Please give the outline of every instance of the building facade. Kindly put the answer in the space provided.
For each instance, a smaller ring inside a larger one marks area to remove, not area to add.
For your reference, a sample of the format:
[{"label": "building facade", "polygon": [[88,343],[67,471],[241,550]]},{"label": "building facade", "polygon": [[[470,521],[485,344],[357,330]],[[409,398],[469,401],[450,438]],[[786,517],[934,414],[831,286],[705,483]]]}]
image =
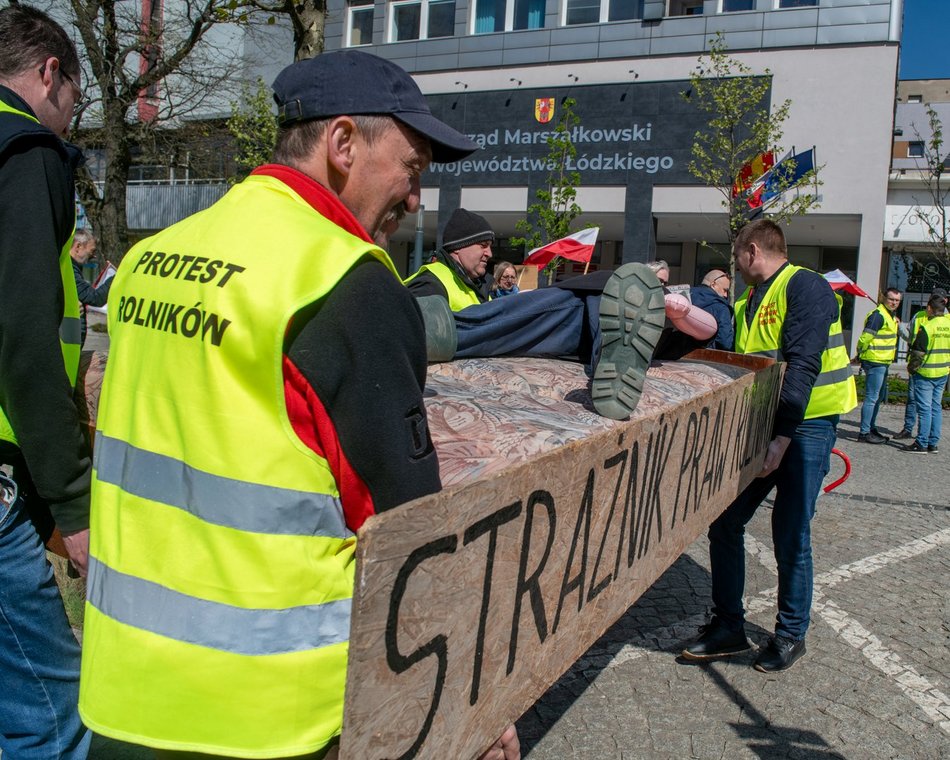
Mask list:
[{"label": "building facade", "polygon": [[945,133],[950,126],[950,80],[903,80],[899,86],[895,112],[894,135],[883,239],[886,284],[896,286],[905,293],[901,317],[906,320],[923,307],[933,289],[939,286],[950,291],[950,231],[948,225],[950,198],[950,151],[946,142],[934,144],[934,125]]},{"label": "building facade", "polygon": [[[601,228],[595,264],[604,267],[662,257],[671,262],[673,281],[697,283],[708,268],[726,264],[726,217],[718,190],[699,186],[686,169],[695,133],[703,120],[683,95],[700,56],[717,33],[722,33],[730,54],[759,75],[771,72],[771,103],[793,101],[779,153],[815,147],[821,181],[819,209],[792,221],[788,233],[792,260],[824,272],[839,267],[870,293],[876,293],[889,263],[881,254],[890,161],[902,7],[898,0],[329,0],[326,50],[356,47],[390,59],[412,72],[436,113],[484,146],[471,160],[429,169],[423,180],[423,234],[429,247],[455,207],[462,206],[487,216],[504,242],[547,181],[545,137],[565,96],[574,99],[581,123],[573,132],[578,153],[580,224],[594,223]],[[393,250],[398,264],[409,270],[414,227],[409,219]],[[874,305],[855,303],[857,321]]]}]

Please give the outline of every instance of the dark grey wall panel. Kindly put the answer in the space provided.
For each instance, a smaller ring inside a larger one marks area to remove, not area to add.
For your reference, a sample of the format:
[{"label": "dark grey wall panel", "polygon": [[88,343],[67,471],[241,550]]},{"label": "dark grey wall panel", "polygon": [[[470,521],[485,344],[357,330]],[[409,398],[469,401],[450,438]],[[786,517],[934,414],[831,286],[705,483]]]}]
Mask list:
[{"label": "dark grey wall panel", "polygon": [[765,30],[763,33],[763,47],[784,47],[807,46],[815,45],[817,42],[817,29],[814,27],[809,28],[798,28]]},{"label": "dark grey wall panel", "polygon": [[497,34],[484,34],[468,36],[460,39],[460,44],[459,51],[463,53],[492,50],[500,50],[504,48],[504,34],[499,33]]},{"label": "dark grey wall panel", "polygon": [[846,26],[819,27],[817,40],[819,44],[844,44],[877,41],[881,39],[881,33],[887,34],[888,24],[866,24]]},{"label": "dark grey wall panel", "polygon": [[494,67],[503,65],[503,50],[489,50],[469,53],[462,53],[458,56],[459,64],[459,68],[464,69],[471,68]]},{"label": "dark grey wall panel", "polygon": [[600,44],[599,53],[600,58],[644,57],[650,54],[650,39],[639,40],[623,41],[624,40],[603,42]]}]

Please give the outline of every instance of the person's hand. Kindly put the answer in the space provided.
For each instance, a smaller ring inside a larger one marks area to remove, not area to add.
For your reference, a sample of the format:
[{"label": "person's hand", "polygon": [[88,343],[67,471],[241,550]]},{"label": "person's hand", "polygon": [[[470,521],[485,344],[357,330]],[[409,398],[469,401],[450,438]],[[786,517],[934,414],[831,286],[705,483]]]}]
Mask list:
[{"label": "person's hand", "polygon": [[71,563],[78,572],[81,577],[86,577],[87,573],[89,540],[89,528],[69,533],[62,533],[63,543]]},{"label": "person's hand", "polygon": [[499,738],[484,754],[479,757],[479,760],[520,760],[521,756],[520,751],[520,744],[516,728],[513,724],[508,726]]},{"label": "person's hand", "polygon": [[776,470],[781,463],[787,449],[791,441],[790,437],[784,436],[776,436],[769,444],[763,466],[762,470],[757,477],[766,477]]}]

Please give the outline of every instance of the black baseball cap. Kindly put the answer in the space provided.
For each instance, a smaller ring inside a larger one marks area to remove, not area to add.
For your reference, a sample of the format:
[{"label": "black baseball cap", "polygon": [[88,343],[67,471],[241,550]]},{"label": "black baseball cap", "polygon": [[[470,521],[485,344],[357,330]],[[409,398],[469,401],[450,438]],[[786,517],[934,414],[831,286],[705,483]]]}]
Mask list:
[{"label": "black baseball cap", "polygon": [[478,149],[478,144],[433,116],[421,91],[410,75],[399,66],[383,58],[359,50],[342,50],[322,54],[290,65],[279,74],[273,84],[274,98],[278,106],[278,119],[281,125],[300,121],[346,115],[390,115],[428,139],[431,146],[434,163],[458,161]]}]

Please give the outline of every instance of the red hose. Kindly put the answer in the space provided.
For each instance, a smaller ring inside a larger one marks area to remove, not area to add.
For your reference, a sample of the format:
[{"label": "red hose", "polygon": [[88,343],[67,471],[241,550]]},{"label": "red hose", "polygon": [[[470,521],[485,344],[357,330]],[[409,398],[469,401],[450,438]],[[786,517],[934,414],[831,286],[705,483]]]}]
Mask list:
[{"label": "red hose", "polygon": [[843,460],[845,467],[844,474],[837,480],[824,487],[822,492],[827,493],[833,490],[846,481],[850,477],[851,471],[851,463],[849,457],[844,452],[834,447],[831,452]]}]

